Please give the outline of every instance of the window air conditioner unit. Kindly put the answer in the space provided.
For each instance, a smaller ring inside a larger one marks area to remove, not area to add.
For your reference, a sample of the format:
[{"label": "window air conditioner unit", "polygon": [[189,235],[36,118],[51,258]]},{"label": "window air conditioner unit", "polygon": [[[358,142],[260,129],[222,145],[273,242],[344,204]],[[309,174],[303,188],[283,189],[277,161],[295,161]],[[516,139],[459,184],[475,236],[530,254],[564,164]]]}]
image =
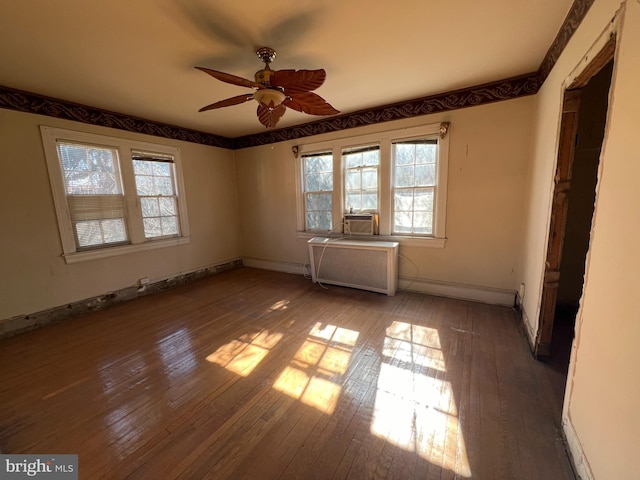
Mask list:
[{"label": "window air conditioner unit", "polygon": [[349,235],[378,235],[378,214],[374,213],[369,214],[346,214],[344,217],[344,234]]}]

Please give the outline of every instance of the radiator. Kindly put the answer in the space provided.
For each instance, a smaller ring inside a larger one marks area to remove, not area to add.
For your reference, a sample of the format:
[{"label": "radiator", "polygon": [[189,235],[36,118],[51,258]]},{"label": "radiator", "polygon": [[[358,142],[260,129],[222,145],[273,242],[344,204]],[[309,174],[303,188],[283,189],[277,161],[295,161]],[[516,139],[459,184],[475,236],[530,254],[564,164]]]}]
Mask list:
[{"label": "radiator", "polygon": [[368,290],[386,294],[390,296],[395,294],[398,282],[398,242],[394,242],[339,239],[331,239],[316,237],[308,240],[312,279],[314,283],[318,282]]}]

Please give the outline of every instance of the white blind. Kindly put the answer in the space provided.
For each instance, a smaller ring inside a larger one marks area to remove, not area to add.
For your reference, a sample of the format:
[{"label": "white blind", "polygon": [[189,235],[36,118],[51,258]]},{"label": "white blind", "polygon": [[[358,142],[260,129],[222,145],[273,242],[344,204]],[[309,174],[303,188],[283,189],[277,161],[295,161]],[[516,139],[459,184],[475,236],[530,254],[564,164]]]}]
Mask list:
[{"label": "white blind", "polygon": [[67,201],[72,222],[107,219],[125,218],[125,212],[124,197],[121,195],[67,195]]}]

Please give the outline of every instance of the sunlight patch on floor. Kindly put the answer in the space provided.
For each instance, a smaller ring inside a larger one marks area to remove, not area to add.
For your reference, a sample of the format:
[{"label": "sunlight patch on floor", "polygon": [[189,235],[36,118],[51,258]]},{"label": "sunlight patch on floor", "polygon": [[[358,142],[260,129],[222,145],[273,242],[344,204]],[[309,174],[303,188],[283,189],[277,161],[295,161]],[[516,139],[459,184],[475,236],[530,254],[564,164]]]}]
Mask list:
[{"label": "sunlight patch on floor", "polygon": [[341,391],[340,383],[342,375],[347,372],[353,346],[355,346],[359,332],[339,327],[317,323],[310,331],[305,341],[295,354],[289,366],[285,368],[273,384],[273,388],[294,398],[327,414],[332,414],[339,399]]},{"label": "sunlight patch on floor", "polygon": [[213,353],[206,357],[207,361],[217,364],[236,374],[246,377],[255,369],[269,352],[283,337],[283,333],[270,333],[267,329],[258,333],[242,335],[239,339],[234,340],[222,346]]},{"label": "sunlight patch on floor", "polygon": [[370,429],[371,433],[403,449],[414,452],[432,464],[441,466],[463,477],[471,477],[465,445],[451,384],[443,379],[446,368],[437,330],[401,322],[394,322],[387,330],[383,350],[383,362],[380,367],[374,410]]}]

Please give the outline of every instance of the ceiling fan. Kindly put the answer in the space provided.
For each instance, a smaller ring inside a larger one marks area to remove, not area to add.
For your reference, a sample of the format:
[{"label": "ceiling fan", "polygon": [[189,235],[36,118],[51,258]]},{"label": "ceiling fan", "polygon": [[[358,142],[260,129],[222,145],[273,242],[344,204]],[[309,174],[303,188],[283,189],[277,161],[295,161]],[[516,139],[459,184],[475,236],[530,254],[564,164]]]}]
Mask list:
[{"label": "ceiling fan", "polygon": [[194,67],[223,82],[254,89],[254,93],[247,93],[216,102],[201,108],[199,112],[240,104],[254,99],[258,102],[257,115],[260,122],[267,128],[274,128],[288,107],[300,112],[315,115],[331,115],[340,113],[320,96],[312,92],[323,84],[326,77],[325,69],[309,70],[272,70],[269,65],[276,58],[276,51],[268,47],[261,47],[256,52],[257,56],[265,63],[265,68],[256,72],[254,81],[246,79],[227,73],[202,67]]}]

